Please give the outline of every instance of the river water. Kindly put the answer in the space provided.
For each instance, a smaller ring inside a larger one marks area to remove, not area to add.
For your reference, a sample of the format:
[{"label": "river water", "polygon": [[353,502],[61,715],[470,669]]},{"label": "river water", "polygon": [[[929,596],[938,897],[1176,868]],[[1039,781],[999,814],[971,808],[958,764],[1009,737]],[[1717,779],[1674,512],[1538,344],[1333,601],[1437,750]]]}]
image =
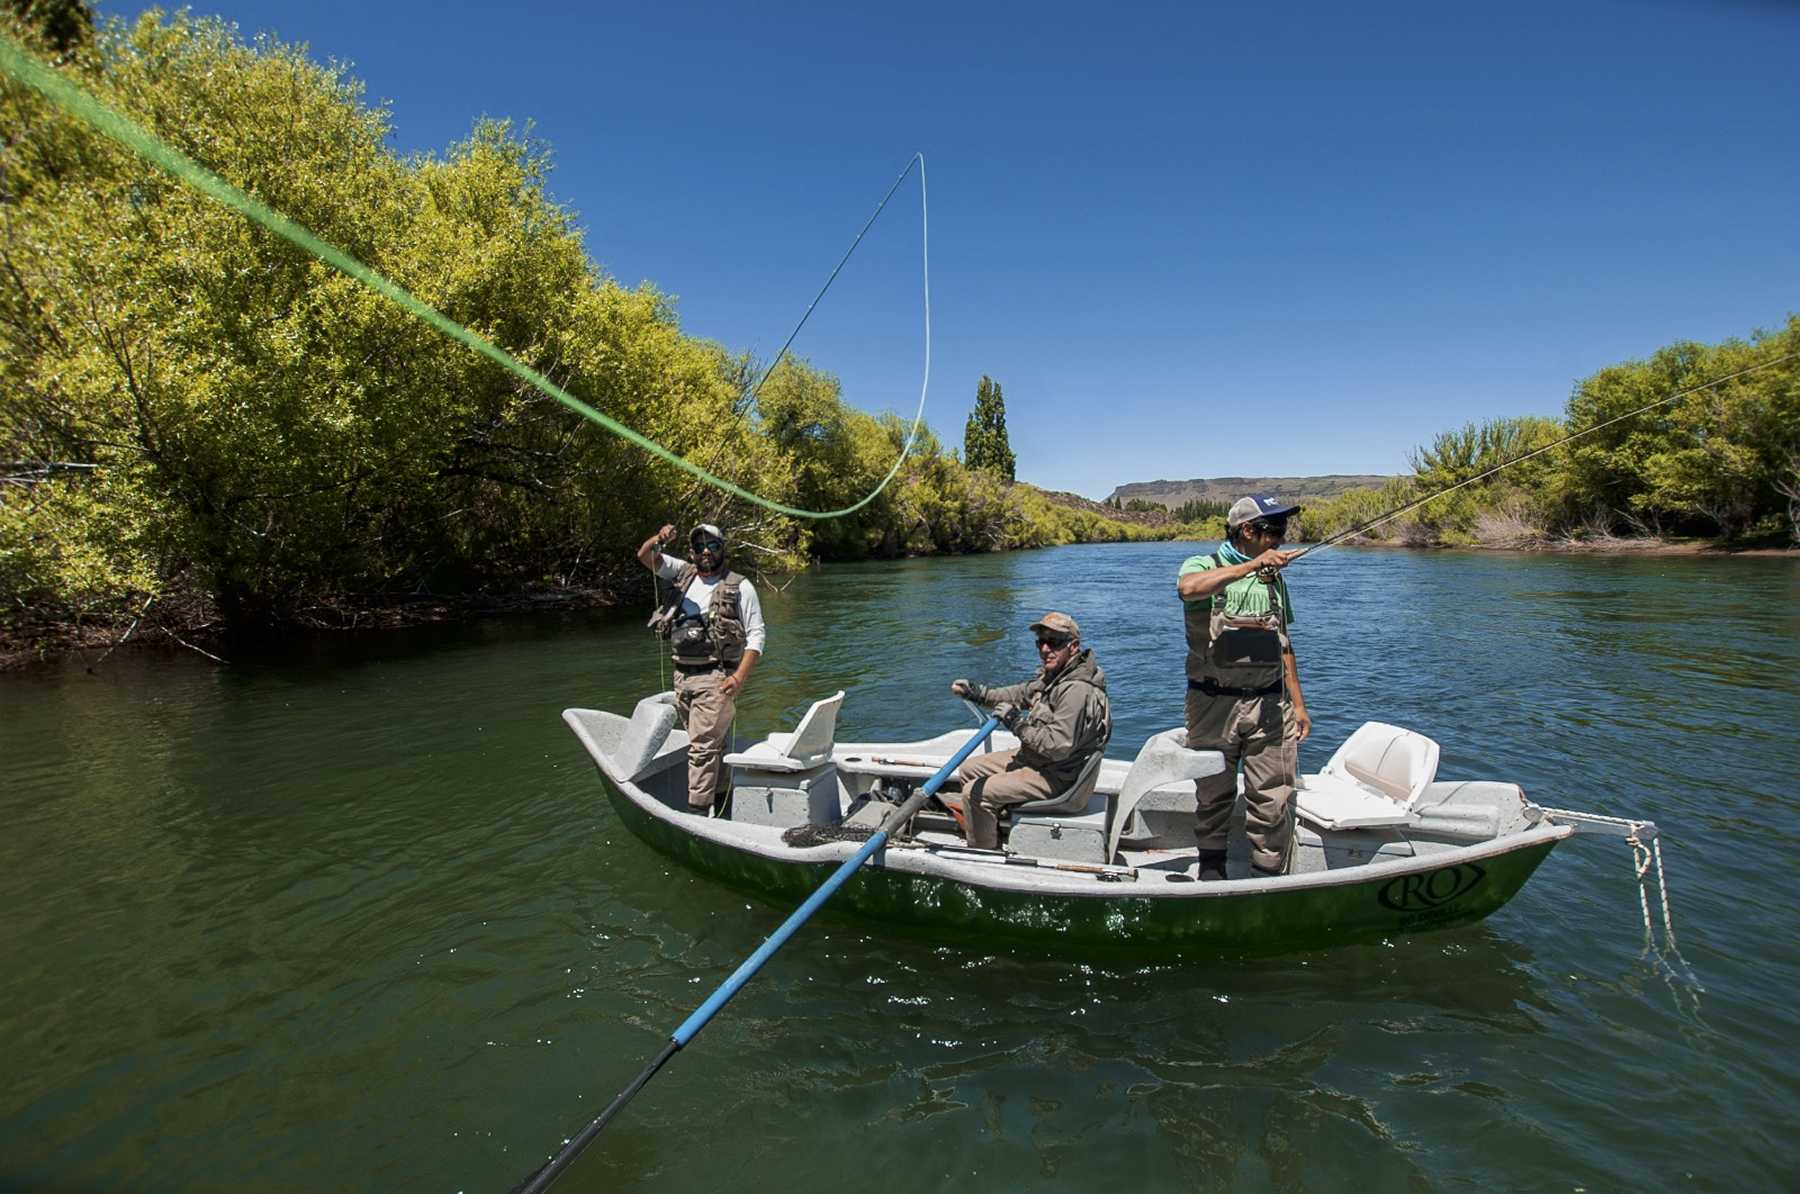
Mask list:
[{"label": "river water", "polygon": [[[1704,990],[1672,983],[1641,957],[1642,925],[1627,851],[1616,839],[1582,838],[1561,846],[1514,902],[1479,926],[1274,959],[1124,965],[923,943],[821,915],[640,1096],[556,1188],[823,1190],[871,1179],[890,1189],[1774,1189],[1800,1173],[1794,788],[1800,771],[1800,564],[1796,560],[1588,557],[1330,550],[1295,566],[1296,644],[1316,730],[1301,759],[1312,770],[1363,719],[1393,720],[1441,740],[1441,776],[1515,779],[1543,803],[1652,818],[1661,824],[1680,946]],[[505,620],[317,642],[220,668],[191,653],[116,653],[95,676],[74,661],[0,679],[0,941],[5,961],[0,1186],[67,1191],[507,1190],[636,1073],[671,1030],[789,911],[670,865],[622,831],[558,711],[574,704],[622,710],[659,684],[659,660],[636,615]],[[1026,623],[1049,607],[1073,612],[1112,679],[1118,756],[1181,719],[1181,620],[1172,577],[1191,546],[1141,543],[814,570],[766,597],[772,647],[739,711],[744,732],[787,729],[809,701],[844,686],[841,738],[910,738],[968,723],[949,679],[1014,680],[1036,663]]]}]

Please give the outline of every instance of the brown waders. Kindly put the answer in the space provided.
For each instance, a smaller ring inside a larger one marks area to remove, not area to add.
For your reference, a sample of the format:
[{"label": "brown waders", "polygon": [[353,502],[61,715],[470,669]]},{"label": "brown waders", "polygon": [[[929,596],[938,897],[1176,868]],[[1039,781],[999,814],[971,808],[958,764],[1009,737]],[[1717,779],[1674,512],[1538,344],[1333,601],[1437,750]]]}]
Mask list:
[{"label": "brown waders", "polygon": [[1227,765],[1221,774],[1197,780],[1196,834],[1202,878],[1222,878],[1231,817],[1237,792],[1236,775],[1241,764],[1252,867],[1261,874],[1280,874],[1286,870],[1292,845],[1292,800],[1296,773],[1295,728],[1290,708],[1283,699],[1284,651],[1290,647],[1279,601],[1271,600],[1267,616],[1235,617],[1226,615],[1226,593],[1221,589],[1210,601],[1189,603],[1185,609],[1188,646],[1188,688],[1185,705],[1188,749],[1221,751]]},{"label": "brown waders", "polygon": [[690,670],[677,668],[675,680],[676,706],[689,735],[688,762],[688,803],[690,811],[704,814],[722,798],[728,785],[727,769],[723,762],[735,712],[735,699],[722,691],[721,684],[729,672],[720,665],[708,668]]},{"label": "brown waders", "polygon": [[998,815],[1001,808],[1051,798],[1059,790],[1041,771],[1016,763],[1016,749],[976,755],[961,764],[956,774],[963,782],[963,806],[967,824],[967,838],[969,846],[990,850],[999,848]]}]

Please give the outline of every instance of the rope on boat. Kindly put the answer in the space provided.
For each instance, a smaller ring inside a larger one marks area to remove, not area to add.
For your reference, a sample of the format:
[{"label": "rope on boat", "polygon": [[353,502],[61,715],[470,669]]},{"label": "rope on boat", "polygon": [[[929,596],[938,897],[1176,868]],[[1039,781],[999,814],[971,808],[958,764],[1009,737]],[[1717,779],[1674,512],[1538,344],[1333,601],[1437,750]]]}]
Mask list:
[{"label": "rope on boat", "polygon": [[[1653,960],[1658,970],[1679,996],[1682,986],[1695,998],[1706,990],[1679,949],[1672,921],[1671,904],[1665,870],[1660,849],[1660,833],[1653,822],[1563,809],[1543,807],[1540,811],[1549,819],[1560,821],[1580,831],[1597,832],[1622,837],[1631,850],[1634,878],[1638,891],[1644,927],[1644,948],[1641,957]],[[1655,876],[1660,912],[1660,929],[1653,914],[1649,878],[1653,870]]]}]

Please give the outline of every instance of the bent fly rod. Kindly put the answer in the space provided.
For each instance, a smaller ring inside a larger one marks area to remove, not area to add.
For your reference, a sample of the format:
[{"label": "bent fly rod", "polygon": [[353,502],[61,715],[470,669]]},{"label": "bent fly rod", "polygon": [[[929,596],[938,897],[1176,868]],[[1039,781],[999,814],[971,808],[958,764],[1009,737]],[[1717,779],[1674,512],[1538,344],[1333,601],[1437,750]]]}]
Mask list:
[{"label": "bent fly rod", "polygon": [[1317,543],[1299,550],[1287,561],[1291,564],[1310,554],[1367,531],[1421,507],[1434,500],[1492,476],[1514,465],[1543,454],[1577,439],[1687,396],[1800,357],[1800,350],[1691,386],[1587,428],[1567,434],[1541,447],[1515,455],[1469,478],[1410,501],[1365,522],[1338,532]]}]

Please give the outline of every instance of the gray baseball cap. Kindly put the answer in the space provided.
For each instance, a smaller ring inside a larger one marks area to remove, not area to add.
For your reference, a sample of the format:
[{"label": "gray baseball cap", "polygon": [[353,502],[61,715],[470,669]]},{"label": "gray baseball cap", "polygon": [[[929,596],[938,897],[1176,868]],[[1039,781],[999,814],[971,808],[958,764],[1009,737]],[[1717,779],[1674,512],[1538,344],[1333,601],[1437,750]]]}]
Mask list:
[{"label": "gray baseball cap", "polygon": [[1226,521],[1228,531],[1235,531],[1244,524],[1266,517],[1284,517],[1300,512],[1304,507],[1293,504],[1285,504],[1271,495],[1259,494],[1241,497],[1230,508]]}]

